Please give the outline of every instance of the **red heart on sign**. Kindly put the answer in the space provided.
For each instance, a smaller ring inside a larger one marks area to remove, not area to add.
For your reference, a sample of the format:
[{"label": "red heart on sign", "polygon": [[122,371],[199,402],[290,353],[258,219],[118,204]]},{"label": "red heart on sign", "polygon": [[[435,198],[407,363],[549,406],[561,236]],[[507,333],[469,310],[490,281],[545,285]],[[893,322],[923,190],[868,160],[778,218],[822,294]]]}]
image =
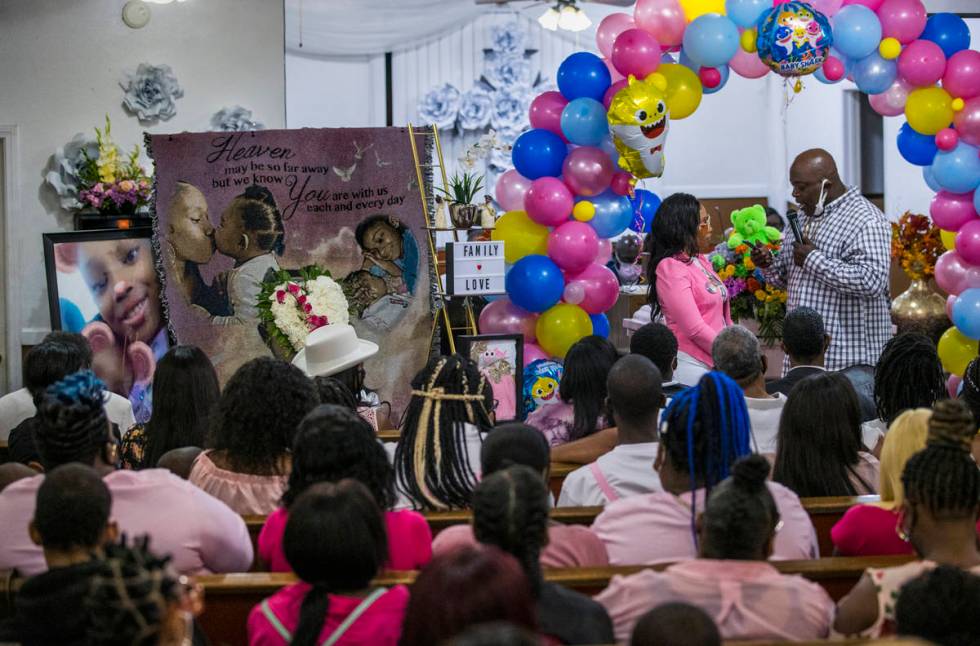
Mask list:
[{"label": "red heart on sign", "polygon": [[481,270],[483,265],[479,264],[476,266],[477,270]]}]

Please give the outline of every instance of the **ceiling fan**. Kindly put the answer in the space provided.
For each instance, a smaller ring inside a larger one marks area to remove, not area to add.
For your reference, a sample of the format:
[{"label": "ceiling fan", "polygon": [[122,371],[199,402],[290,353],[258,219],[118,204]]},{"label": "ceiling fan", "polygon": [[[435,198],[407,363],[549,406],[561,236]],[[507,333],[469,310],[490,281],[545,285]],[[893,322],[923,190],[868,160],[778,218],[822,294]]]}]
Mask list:
[{"label": "ceiling fan", "polygon": [[[585,30],[591,26],[591,21],[578,5],[580,3],[592,2],[596,4],[602,4],[623,7],[632,6],[636,0],[540,0],[540,4],[550,5],[538,19],[539,24],[544,28],[553,31],[560,29],[575,32]],[[491,5],[503,6],[508,4],[513,0],[475,0],[477,5]],[[532,1],[531,6],[538,3]]]}]

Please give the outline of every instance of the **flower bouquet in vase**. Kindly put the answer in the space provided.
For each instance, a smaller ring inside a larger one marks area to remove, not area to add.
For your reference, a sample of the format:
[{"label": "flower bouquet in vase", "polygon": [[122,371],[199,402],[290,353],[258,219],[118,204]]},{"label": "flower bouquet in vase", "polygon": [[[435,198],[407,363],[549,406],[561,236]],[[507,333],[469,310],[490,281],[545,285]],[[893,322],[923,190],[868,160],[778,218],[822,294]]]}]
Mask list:
[{"label": "flower bouquet in vase", "polygon": [[[773,347],[782,337],[782,325],[785,317],[787,292],[767,282],[761,270],[757,268],[751,260],[749,246],[740,240],[733,248],[728,242],[720,243],[710,255],[713,267],[723,281],[728,292],[732,319],[736,322],[752,319],[758,323],[758,336],[766,346]],[[782,245],[781,239],[764,243],[774,254],[779,253]]]},{"label": "flower bouquet in vase", "polygon": [[937,260],[945,250],[940,231],[925,215],[907,212],[902,215],[897,223],[892,223],[891,258],[898,264],[911,281],[909,288],[893,300],[891,307],[891,316],[900,333],[917,332],[925,334],[936,341],[950,324],[946,314],[946,300],[931,288],[929,280],[933,277]]},{"label": "flower bouquet in vase", "polygon": [[79,200],[83,208],[88,207],[96,210],[103,215],[132,215],[149,203],[151,192],[151,183],[150,178],[139,163],[140,146],[136,145],[128,155],[124,155],[118,146],[111,140],[111,124],[107,115],[104,130],[95,127],[98,155],[93,158],[83,149],[83,161],[78,170]]},{"label": "flower bouquet in vase", "polygon": [[454,227],[460,229],[469,229],[477,223],[480,215],[480,206],[474,203],[476,195],[483,187],[483,179],[474,173],[455,174],[449,181],[449,188],[443,187],[436,189],[449,200],[449,211],[450,219]]}]

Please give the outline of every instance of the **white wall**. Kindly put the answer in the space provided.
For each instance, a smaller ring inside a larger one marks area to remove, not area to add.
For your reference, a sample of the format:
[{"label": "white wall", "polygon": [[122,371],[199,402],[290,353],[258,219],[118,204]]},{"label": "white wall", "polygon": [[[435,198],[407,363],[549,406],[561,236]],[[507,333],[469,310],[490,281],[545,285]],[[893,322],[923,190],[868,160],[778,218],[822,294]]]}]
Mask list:
[{"label": "white wall", "polygon": [[357,57],[313,57],[287,52],[285,62],[286,86],[286,122],[290,128],[314,127],[359,127],[384,126],[386,117],[384,55]]},{"label": "white wall", "polygon": [[[150,24],[135,31],[122,24],[120,0],[3,0],[0,4],[0,126],[14,125],[18,128],[19,154],[9,162],[17,165],[19,204],[9,204],[12,235],[6,248],[16,272],[11,278],[20,297],[7,304],[19,312],[20,343],[33,344],[49,327],[41,233],[71,228],[70,216],[59,209],[54,195],[42,186],[45,168],[52,153],[76,134],[102,124],[106,113],[110,115],[114,140],[127,150],[141,141],[144,129],[154,133],[208,130],[211,115],[222,107],[239,104],[253,110],[254,117],[270,128],[284,127],[283,3],[266,0],[192,0],[182,4],[153,5]],[[122,110],[122,91],[118,84],[126,70],[133,69],[140,63],[170,64],[185,93],[177,102],[177,116],[147,129]]]}]

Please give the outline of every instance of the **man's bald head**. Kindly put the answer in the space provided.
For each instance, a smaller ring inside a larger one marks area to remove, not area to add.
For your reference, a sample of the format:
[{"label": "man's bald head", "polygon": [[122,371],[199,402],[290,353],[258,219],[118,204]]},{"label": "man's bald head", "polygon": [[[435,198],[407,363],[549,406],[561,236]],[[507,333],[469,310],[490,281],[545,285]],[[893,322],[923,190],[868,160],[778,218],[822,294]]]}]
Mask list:
[{"label": "man's bald head", "polygon": [[[631,354],[619,359],[610,371],[607,380],[607,388],[609,400],[622,440],[633,441],[654,441],[656,437],[658,413],[664,402],[661,373],[653,362],[641,355]],[[622,438],[623,434],[642,434],[643,437]]]},{"label": "man's bald head", "polygon": [[840,181],[838,167],[832,155],[826,150],[819,148],[813,148],[800,153],[795,159],[790,170],[791,182],[794,174],[815,178],[819,181],[824,178],[833,181]]},{"label": "man's bald head", "polygon": [[846,189],[841,180],[836,162],[831,154],[824,149],[816,148],[801,152],[796,158],[790,168],[790,181],[793,187],[793,196],[796,201],[808,215],[815,215],[820,198],[821,191],[826,191],[825,200],[832,201],[844,193]]}]

